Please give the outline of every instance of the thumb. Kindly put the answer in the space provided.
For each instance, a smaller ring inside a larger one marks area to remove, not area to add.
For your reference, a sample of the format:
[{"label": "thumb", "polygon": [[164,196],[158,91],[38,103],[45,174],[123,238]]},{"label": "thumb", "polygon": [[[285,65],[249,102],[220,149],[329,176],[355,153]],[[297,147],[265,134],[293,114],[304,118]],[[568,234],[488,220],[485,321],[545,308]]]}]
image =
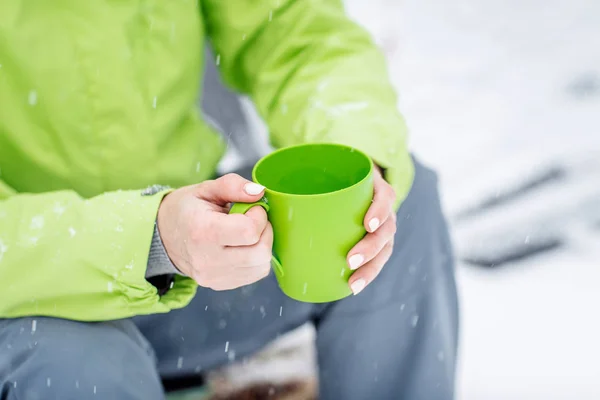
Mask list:
[{"label": "thumb", "polygon": [[205,182],[199,186],[200,191],[199,196],[206,200],[210,201],[211,203],[223,206],[228,203],[237,202],[252,202],[260,200],[264,192],[264,186],[252,182],[236,174],[231,173],[223,176],[215,180]]}]

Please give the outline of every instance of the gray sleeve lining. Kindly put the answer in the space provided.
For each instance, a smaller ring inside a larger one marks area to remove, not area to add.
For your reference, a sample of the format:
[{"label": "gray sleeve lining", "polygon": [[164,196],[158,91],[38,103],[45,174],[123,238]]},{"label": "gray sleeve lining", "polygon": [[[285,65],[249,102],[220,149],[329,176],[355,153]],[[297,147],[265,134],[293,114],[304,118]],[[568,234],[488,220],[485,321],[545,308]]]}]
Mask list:
[{"label": "gray sleeve lining", "polygon": [[173,274],[183,275],[171,261],[162,242],[158,229],[157,224],[155,224],[149,255],[145,277],[150,278],[155,276]]}]

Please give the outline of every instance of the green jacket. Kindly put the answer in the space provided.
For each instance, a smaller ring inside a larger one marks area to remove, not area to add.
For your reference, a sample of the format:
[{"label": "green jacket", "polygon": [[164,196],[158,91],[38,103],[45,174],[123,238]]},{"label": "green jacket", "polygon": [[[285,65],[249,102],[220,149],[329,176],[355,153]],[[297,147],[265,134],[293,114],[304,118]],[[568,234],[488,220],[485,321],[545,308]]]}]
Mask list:
[{"label": "green jacket", "polygon": [[203,0],[141,1],[7,0],[0,2],[0,283],[0,318],[39,315],[89,321],[117,319],[136,315],[165,312],[188,304],[197,288],[193,280],[178,276],[172,289],[162,297],[144,277],[157,209],[164,193],[143,197],[139,190],[154,183],[177,187],[210,179],[225,147],[220,137],[202,120],[196,105],[205,38],[210,39],[222,76],[231,87],[252,97],[269,127],[273,146],[280,147],[305,142],[339,142],[360,148],[386,169],[386,178],[394,186],[401,202],[412,184],[413,168],[405,143],[406,127],[396,105],[396,95],[388,81],[384,58],[365,31],[346,18],[339,0]]}]

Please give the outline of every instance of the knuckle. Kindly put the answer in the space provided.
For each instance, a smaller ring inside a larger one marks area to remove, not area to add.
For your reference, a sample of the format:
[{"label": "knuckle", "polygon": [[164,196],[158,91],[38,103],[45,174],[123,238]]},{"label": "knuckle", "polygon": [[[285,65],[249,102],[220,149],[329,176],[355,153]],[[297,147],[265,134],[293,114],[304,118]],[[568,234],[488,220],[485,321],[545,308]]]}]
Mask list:
[{"label": "knuckle", "polygon": [[218,179],[224,184],[229,187],[231,187],[235,185],[239,182],[240,176],[234,173],[229,173]]},{"label": "knuckle", "polygon": [[271,253],[260,245],[256,247],[258,248],[253,249],[252,254],[249,255],[248,260],[248,264],[256,266],[257,265],[261,266],[270,264],[271,257]]},{"label": "knuckle", "polygon": [[269,263],[263,265],[261,272],[261,278],[263,278],[267,277],[270,273],[271,267]]},{"label": "knuckle", "polygon": [[371,258],[375,257],[377,255],[379,247],[378,247],[376,243],[369,243],[366,247],[365,245],[364,254],[365,254]]},{"label": "knuckle", "polygon": [[272,257],[270,249],[265,249],[267,250],[262,251],[260,255],[260,259],[259,261],[260,263],[268,266],[270,265],[271,257]]},{"label": "knuckle", "polygon": [[214,178],[209,180],[206,180],[197,184],[193,185],[194,189],[198,192],[200,192],[204,191],[204,189],[214,184],[215,182]]},{"label": "knuckle", "polygon": [[260,238],[260,233],[257,228],[256,224],[252,223],[248,223],[250,224],[244,225],[241,229],[241,235],[244,241],[249,244],[255,244],[259,242]]},{"label": "knuckle", "polygon": [[272,256],[272,243],[263,242],[259,244],[258,250],[258,254],[260,261],[261,264],[269,264]]}]

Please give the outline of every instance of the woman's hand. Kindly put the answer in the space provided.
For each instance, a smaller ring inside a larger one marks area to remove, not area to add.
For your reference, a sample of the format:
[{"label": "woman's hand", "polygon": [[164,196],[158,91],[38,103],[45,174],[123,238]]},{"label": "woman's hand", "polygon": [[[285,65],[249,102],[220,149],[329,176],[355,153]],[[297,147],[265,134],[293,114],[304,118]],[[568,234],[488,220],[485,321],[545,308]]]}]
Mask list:
[{"label": "woman's hand", "polygon": [[394,208],[396,196],[393,188],[385,181],[379,168],[376,168],[374,179],[374,195],[373,202],[364,219],[364,225],[368,233],[349,253],[347,258],[350,268],[357,271],[350,277],[349,284],[355,295],[364,289],[366,285],[372,282],[379,273],[392,254],[396,227],[396,215]]}]

